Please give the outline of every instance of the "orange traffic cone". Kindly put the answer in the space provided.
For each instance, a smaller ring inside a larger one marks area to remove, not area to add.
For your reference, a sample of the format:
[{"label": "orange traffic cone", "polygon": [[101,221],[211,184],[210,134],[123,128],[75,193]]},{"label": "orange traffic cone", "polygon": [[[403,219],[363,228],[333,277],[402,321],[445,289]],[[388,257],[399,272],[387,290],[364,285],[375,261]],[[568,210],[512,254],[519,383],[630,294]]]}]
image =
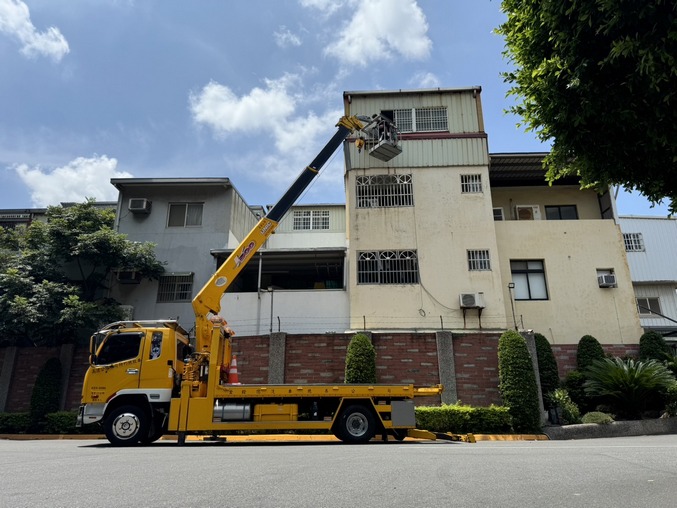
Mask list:
[{"label": "orange traffic cone", "polygon": [[237,362],[236,357],[237,356],[233,355],[229,370],[228,371],[228,375],[227,384],[236,384],[236,385],[240,384],[239,379],[237,368]]}]

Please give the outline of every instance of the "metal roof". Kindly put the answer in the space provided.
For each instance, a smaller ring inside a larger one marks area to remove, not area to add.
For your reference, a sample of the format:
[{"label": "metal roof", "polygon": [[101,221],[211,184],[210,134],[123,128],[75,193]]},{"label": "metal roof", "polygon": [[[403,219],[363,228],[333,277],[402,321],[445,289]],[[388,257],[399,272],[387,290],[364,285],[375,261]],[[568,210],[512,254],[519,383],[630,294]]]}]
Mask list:
[{"label": "metal roof", "polygon": [[[542,152],[535,152],[531,153],[505,153],[489,154],[490,162],[489,172],[491,187],[520,186],[534,186],[547,185],[545,178],[546,171],[543,167],[543,160],[548,153]],[[552,185],[579,185],[579,180],[575,177],[564,177],[555,181]]]}]

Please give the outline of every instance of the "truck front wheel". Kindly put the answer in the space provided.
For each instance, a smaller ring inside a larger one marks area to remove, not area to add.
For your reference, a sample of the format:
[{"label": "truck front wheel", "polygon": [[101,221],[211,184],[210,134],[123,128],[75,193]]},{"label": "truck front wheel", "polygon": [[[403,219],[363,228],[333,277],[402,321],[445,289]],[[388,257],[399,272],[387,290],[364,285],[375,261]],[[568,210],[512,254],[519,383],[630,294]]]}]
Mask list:
[{"label": "truck front wheel", "polygon": [[109,442],[115,446],[132,446],[138,443],[141,438],[147,436],[149,432],[149,422],[146,414],[140,407],[129,405],[114,409],[104,421],[104,431]]},{"label": "truck front wheel", "polygon": [[375,421],[372,413],[369,409],[362,405],[353,405],[346,408],[342,413],[339,423],[339,434],[342,440],[347,443],[356,444],[366,443],[375,435]]}]

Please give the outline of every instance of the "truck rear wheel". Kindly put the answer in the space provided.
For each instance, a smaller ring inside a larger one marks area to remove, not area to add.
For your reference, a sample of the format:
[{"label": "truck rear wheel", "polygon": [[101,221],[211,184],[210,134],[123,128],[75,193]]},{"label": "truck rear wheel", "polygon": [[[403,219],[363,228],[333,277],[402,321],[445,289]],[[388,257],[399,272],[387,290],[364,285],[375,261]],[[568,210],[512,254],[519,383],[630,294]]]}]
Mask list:
[{"label": "truck rear wheel", "polygon": [[362,405],[351,405],[342,412],[339,422],[338,434],[343,441],[347,443],[356,444],[366,443],[375,435],[375,421],[372,412],[366,407]]},{"label": "truck rear wheel", "polygon": [[132,446],[138,443],[142,437],[148,436],[149,430],[149,422],[146,414],[140,407],[130,405],[128,406],[122,406],[112,411],[106,419],[104,423],[104,431],[109,442],[115,446]]}]

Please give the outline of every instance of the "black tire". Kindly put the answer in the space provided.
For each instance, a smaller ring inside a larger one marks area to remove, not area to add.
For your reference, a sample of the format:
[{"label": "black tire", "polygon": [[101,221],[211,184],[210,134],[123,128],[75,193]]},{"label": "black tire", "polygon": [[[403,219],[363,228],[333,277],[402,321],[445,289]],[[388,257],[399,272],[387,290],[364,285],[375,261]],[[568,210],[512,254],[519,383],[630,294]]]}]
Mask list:
[{"label": "black tire", "polygon": [[104,425],[104,431],[107,438],[112,445],[117,446],[134,446],[141,440],[143,436],[149,436],[149,419],[145,411],[137,406],[130,405],[128,406],[122,406],[113,410],[105,420]]},{"label": "black tire", "polygon": [[150,429],[148,435],[144,438],[140,438],[140,443],[144,445],[148,445],[160,439],[164,434],[164,430],[161,421],[157,415],[150,421]]},{"label": "black tire", "polygon": [[362,405],[351,405],[343,411],[339,420],[339,424],[338,433],[343,442],[354,444],[360,444],[369,442],[374,435],[376,426],[374,417],[370,409]]},{"label": "black tire", "polygon": [[407,436],[407,430],[401,429],[392,429],[392,435],[396,441],[403,441]]}]

